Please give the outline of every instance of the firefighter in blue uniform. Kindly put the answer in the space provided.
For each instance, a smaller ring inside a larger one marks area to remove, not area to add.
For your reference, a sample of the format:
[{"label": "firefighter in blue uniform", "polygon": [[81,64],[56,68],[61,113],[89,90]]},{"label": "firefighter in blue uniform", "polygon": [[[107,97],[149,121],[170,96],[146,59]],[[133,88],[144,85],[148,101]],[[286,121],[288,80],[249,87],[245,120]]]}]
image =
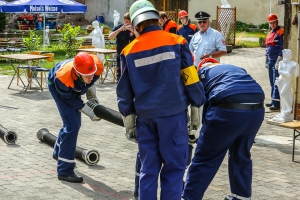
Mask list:
[{"label": "firefighter in blue uniform", "polygon": [[81,95],[86,94],[88,100],[98,103],[100,103],[96,96],[96,89],[94,85],[95,82],[103,71],[103,66],[97,55],[91,55],[85,52],[81,52],[76,55],[74,59],[70,59],[57,63],[53,69],[49,72],[48,81],[49,90],[56,103],[59,112],[63,122],[63,126],[58,134],[53,153],[53,158],[57,160],[57,171],[58,179],[70,182],[75,182],[79,183],[83,181],[82,177],[76,175],[74,171],[76,145],[78,133],[81,125],[81,111],[88,116],[94,121],[100,119],[96,117],[92,109],[81,100]]},{"label": "firefighter in blue uniform", "polygon": [[202,126],[192,162],[188,170],[186,181],[182,196],[183,200],[201,200],[205,192],[218,170],[228,150],[228,169],[231,192],[231,195],[226,196],[224,200],[234,200],[238,199],[247,200],[251,200],[252,168],[252,163],[250,151],[257,133],[264,119],[264,93],[260,85],[242,68],[228,64],[217,64],[217,60],[210,58],[205,58],[199,65],[200,69],[198,72],[200,79],[204,87],[206,98],[206,102],[204,106]]},{"label": "firefighter in blue uniform", "polygon": [[272,99],[270,103],[266,103],[266,107],[268,107],[272,111],[279,111],[280,109],[280,97],[277,85],[274,84],[277,76],[278,78],[279,76],[278,69],[279,63],[282,59],[283,42],[284,30],[279,26],[278,25],[278,17],[274,14],[270,14],[268,17],[268,22],[270,26],[272,29],[268,34],[266,38],[265,45],[266,43],[266,54],[268,61],[268,67],[269,77],[271,89],[271,97]]},{"label": "firefighter in blue uniform", "polygon": [[181,200],[182,182],[188,156],[188,143],[189,139],[187,125],[187,108],[191,103],[191,122],[192,126],[200,126],[199,113],[199,108],[204,101],[203,87],[197,74],[193,61],[192,55],[184,38],[161,30],[157,25],[159,16],[158,12],[148,0],[139,0],[132,4],[130,10],[130,14],[133,26],[138,30],[140,36],[131,42],[121,53],[121,64],[123,72],[116,89],[118,100],[118,104],[119,110],[124,117],[124,122],[126,129],[126,135],[131,134],[136,132],[141,164],[139,195],[139,199],[144,200],[150,200],[157,199],[158,176],[160,175],[161,184],[161,189],[160,200]]},{"label": "firefighter in blue uniform", "polygon": [[177,34],[182,36],[186,39],[189,44],[190,42],[190,41],[193,36],[198,30],[197,26],[194,24],[190,23],[190,20],[188,18],[188,13],[184,10],[180,10],[178,14],[178,19],[179,17],[180,21],[182,24],[177,27]]}]

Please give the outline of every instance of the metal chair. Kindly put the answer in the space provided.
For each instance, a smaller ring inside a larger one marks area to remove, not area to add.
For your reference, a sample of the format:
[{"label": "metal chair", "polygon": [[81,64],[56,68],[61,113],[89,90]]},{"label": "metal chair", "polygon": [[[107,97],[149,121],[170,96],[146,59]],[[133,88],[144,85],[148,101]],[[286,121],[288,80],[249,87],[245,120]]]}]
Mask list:
[{"label": "metal chair", "polygon": [[[112,73],[113,77],[113,83],[117,82],[116,81],[116,75],[117,59],[117,54],[111,54],[111,58],[107,58],[105,59],[106,61],[106,65],[105,69],[106,71],[104,79],[103,80],[101,76],[101,83],[105,83],[104,82],[107,77],[109,70]],[[115,46],[111,48],[111,49],[115,50],[116,48]]]},{"label": "metal chair", "polygon": [[[33,71],[36,72],[40,72],[40,88],[42,92],[43,90],[43,79],[44,73],[45,75],[44,80],[45,78],[45,83],[47,83],[46,77],[47,79],[46,73],[50,71],[52,69],[47,68],[46,68],[44,63],[45,61],[50,62],[52,62],[52,68],[54,67],[54,55],[56,54],[52,53],[45,53],[40,55],[49,56],[49,58],[47,58],[42,61],[43,65],[43,67],[38,67]],[[33,75],[36,80],[38,81],[36,76],[34,75]],[[30,84],[30,89],[31,87],[31,82]]]},{"label": "metal chair", "polygon": [[[20,73],[20,69],[28,70],[26,71],[28,79],[30,76],[31,78],[31,73],[29,69],[29,67],[37,67],[38,63],[34,63],[34,65],[31,65],[31,62],[30,65],[18,65],[17,70],[17,85],[19,85]],[[33,51],[31,52],[26,53],[28,54],[39,55],[42,53],[39,51]]]},{"label": "metal chair", "polygon": [[117,54],[113,54],[111,58],[107,58],[106,61],[106,74],[104,80],[103,79],[102,84],[107,77],[109,71],[112,72],[113,76],[113,83],[117,82],[116,81],[116,72],[117,62],[116,57],[117,59]]}]

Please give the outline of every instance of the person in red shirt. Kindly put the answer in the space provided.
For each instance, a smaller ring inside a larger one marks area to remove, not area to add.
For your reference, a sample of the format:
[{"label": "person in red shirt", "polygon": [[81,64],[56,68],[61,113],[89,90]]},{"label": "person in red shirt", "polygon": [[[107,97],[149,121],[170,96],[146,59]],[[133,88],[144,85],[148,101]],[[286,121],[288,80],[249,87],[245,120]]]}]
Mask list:
[{"label": "person in red shirt", "polygon": [[266,54],[268,61],[268,67],[269,77],[271,89],[271,99],[272,99],[270,103],[266,103],[266,107],[268,107],[272,111],[279,111],[280,109],[280,97],[278,89],[278,87],[274,84],[275,82],[276,77],[279,77],[278,70],[279,63],[282,59],[283,41],[284,29],[279,26],[278,25],[278,17],[274,14],[270,14],[268,17],[268,22],[272,30],[268,33],[265,44],[266,44]]}]

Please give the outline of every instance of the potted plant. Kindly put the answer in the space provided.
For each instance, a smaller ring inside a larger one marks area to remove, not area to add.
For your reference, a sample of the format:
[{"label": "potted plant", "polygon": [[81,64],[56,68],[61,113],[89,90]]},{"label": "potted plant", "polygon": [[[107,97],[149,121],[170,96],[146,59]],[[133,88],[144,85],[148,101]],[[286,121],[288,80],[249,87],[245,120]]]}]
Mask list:
[{"label": "potted plant", "polygon": [[266,47],[265,43],[266,37],[267,36],[261,36],[260,35],[259,40],[260,47]]},{"label": "potted plant", "polygon": [[87,25],[86,27],[87,33],[91,33],[94,29],[95,28],[91,25]]},{"label": "potted plant", "polygon": [[109,34],[110,30],[110,29],[107,25],[103,23],[99,23],[100,28],[102,25],[103,29],[103,34]]}]

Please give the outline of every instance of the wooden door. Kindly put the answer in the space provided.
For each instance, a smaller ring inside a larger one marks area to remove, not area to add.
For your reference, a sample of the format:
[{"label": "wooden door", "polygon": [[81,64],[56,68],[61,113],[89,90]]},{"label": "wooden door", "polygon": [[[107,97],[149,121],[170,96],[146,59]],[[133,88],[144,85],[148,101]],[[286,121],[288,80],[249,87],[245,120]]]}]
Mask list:
[{"label": "wooden door", "polygon": [[167,14],[169,18],[173,19],[176,23],[177,21],[177,19],[179,10],[184,10],[188,11],[188,1],[186,0],[149,0],[154,6],[158,11],[166,11]]},{"label": "wooden door", "polygon": [[186,0],[149,0],[154,6],[158,11],[176,11],[176,13],[179,9],[182,10],[186,10],[187,12],[188,6],[188,1]]}]

